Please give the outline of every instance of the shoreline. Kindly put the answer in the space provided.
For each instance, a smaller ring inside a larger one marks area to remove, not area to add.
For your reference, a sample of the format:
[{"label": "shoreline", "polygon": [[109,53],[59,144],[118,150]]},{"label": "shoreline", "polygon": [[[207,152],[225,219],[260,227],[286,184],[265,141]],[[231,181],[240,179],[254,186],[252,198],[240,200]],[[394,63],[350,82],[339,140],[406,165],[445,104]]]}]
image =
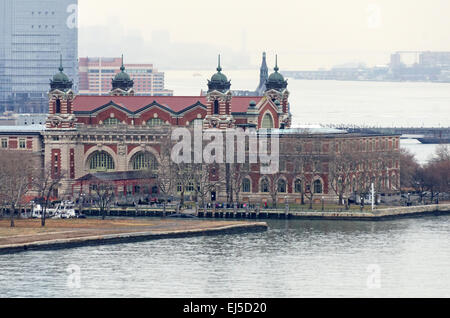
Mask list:
[{"label": "shoreline", "polygon": [[[8,239],[8,237],[0,237],[0,255],[5,254],[11,254],[28,251],[49,250],[56,250],[80,247],[132,243],[164,239],[188,238],[190,237],[209,236],[239,234],[243,233],[267,231],[268,227],[267,223],[263,222],[228,222],[229,224],[218,226],[219,224],[203,225],[199,222],[192,228],[181,229],[176,227],[162,231],[146,229],[142,231],[116,230],[120,233],[107,234],[98,234],[88,233],[77,237],[59,238],[58,236],[63,233],[70,234],[77,234],[77,232],[70,228],[71,231],[52,233],[42,233],[27,236],[50,236],[50,239],[40,240],[34,240],[13,244],[1,244],[3,240]],[[28,235],[10,236],[10,238],[24,238]],[[79,233],[87,229],[82,227],[78,229]],[[94,230],[98,232],[99,228]],[[53,229],[58,230],[58,228]]]}]

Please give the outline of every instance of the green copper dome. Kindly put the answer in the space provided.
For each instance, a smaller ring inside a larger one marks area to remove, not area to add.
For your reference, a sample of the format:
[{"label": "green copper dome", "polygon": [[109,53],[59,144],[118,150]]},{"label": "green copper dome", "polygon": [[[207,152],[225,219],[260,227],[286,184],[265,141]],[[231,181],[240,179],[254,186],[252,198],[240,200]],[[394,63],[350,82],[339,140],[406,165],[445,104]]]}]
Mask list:
[{"label": "green copper dome", "polygon": [[115,75],[115,77],[114,80],[127,81],[131,80],[130,76],[125,72],[125,67],[122,65],[120,69],[122,71]]},{"label": "green copper dome", "polygon": [[59,71],[61,71],[53,76],[53,81],[56,82],[56,81],[63,82],[68,82],[70,81],[67,75],[64,73],[63,72],[64,69],[61,67],[60,66]]},{"label": "green copper dome", "polygon": [[274,69],[275,72],[270,75],[266,83],[266,86],[267,90],[275,89],[280,91],[287,88],[287,82],[284,78],[282,74],[278,72],[279,70],[277,62],[277,56],[276,58],[276,65]]},{"label": "green copper dome", "polygon": [[122,65],[120,69],[121,70],[112,80],[112,85],[113,89],[121,89],[125,91],[127,91],[132,88],[133,88],[134,82],[130,77],[125,71],[125,69],[123,61],[123,54],[122,56]]},{"label": "green copper dome", "polygon": [[211,82],[221,82],[225,83],[229,81],[228,80],[226,76],[220,72],[218,68],[218,73],[214,74],[211,79]]},{"label": "green copper dome", "polygon": [[217,73],[214,74],[208,82],[208,85],[209,91],[217,90],[218,91],[224,92],[229,90],[231,86],[231,83],[227,78],[222,72],[222,69],[220,65],[220,54],[219,56],[219,60],[218,64]]},{"label": "green copper dome", "polygon": [[51,90],[59,89],[57,90],[65,91],[71,89],[73,85],[73,83],[69,78],[63,71],[64,69],[62,65],[62,54],[60,57],[60,62],[59,73],[56,73],[50,81],[50,84]]}]

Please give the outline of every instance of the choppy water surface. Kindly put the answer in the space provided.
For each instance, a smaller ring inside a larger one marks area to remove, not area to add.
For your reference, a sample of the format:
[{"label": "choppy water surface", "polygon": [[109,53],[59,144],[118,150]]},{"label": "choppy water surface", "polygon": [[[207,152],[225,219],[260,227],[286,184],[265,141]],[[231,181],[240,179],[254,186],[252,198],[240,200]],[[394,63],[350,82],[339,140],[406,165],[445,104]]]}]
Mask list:
[{"label": "choppy water surface", "polygon": [[[80,248],[55,251],[38,251],[0,256],[0,297],[416,297],[450,297],[450,216],[436,217],[379,222],[319,221],[269,221],[270,231],[262,233],[154,241],[142,243]],[[67,268],[71,265],[80,266],[80,288],[68,283]],[[373,264],[380,269],[379,289],[368,288],[367,281],[374,282],[367,270]]]}]

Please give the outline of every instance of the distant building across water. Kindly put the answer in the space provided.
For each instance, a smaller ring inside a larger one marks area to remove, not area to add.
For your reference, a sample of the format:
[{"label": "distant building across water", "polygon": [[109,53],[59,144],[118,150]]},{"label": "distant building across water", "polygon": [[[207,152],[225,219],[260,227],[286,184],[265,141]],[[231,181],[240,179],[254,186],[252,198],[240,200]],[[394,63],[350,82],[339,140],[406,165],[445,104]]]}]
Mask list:
[{"label": "distant building across water", "polygon": [[[282,73],[286,76],[297,79],[314,80],[373,81],[404,81],[427,82],[450,82],[450,52],[412,51],[398,51],[391,55],[391,59],[389,64],[372,67],[366,67],[365,65],[343,66],[336,66],[329,70],[305,71],[286,71]],[[416,60],[412,63],[405,63],[404,58],[408,56]]]},{"label": "distant building across water", "polygon": [[[80,87],[80,94],[87,95],[108,95],[112,87],[112,79],[120,72],[120,68],[122,64],[122,59],[118,57],[114,58],[97,57],[93,58],[86,57],[80,58],[79,65]],[[160,96],[173,96],[173,91],[164,88],[165,76],[163,72],[159,72],[154,68],[153,64],[123,64],[134,83],[135,96],[143,95]]]}]

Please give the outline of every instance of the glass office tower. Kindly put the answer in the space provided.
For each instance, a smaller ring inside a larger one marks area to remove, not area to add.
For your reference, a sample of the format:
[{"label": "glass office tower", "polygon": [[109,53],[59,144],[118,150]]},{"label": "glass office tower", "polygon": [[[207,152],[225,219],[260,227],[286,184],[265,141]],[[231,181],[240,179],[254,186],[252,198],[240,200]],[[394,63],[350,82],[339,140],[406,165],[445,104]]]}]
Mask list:
[{"label": "glass office tower", "polygon": [[0,112],[9,110],[24,113],[46,113],[48,106],[47,93],[49,89],[49,81],[57,71],[60,63],[60,54],[62,54],[64,71],[74,83],[74,90],[77,91],[78,85],[78,30],[77,26],[78,10],[78,0],[0,0]]}]

